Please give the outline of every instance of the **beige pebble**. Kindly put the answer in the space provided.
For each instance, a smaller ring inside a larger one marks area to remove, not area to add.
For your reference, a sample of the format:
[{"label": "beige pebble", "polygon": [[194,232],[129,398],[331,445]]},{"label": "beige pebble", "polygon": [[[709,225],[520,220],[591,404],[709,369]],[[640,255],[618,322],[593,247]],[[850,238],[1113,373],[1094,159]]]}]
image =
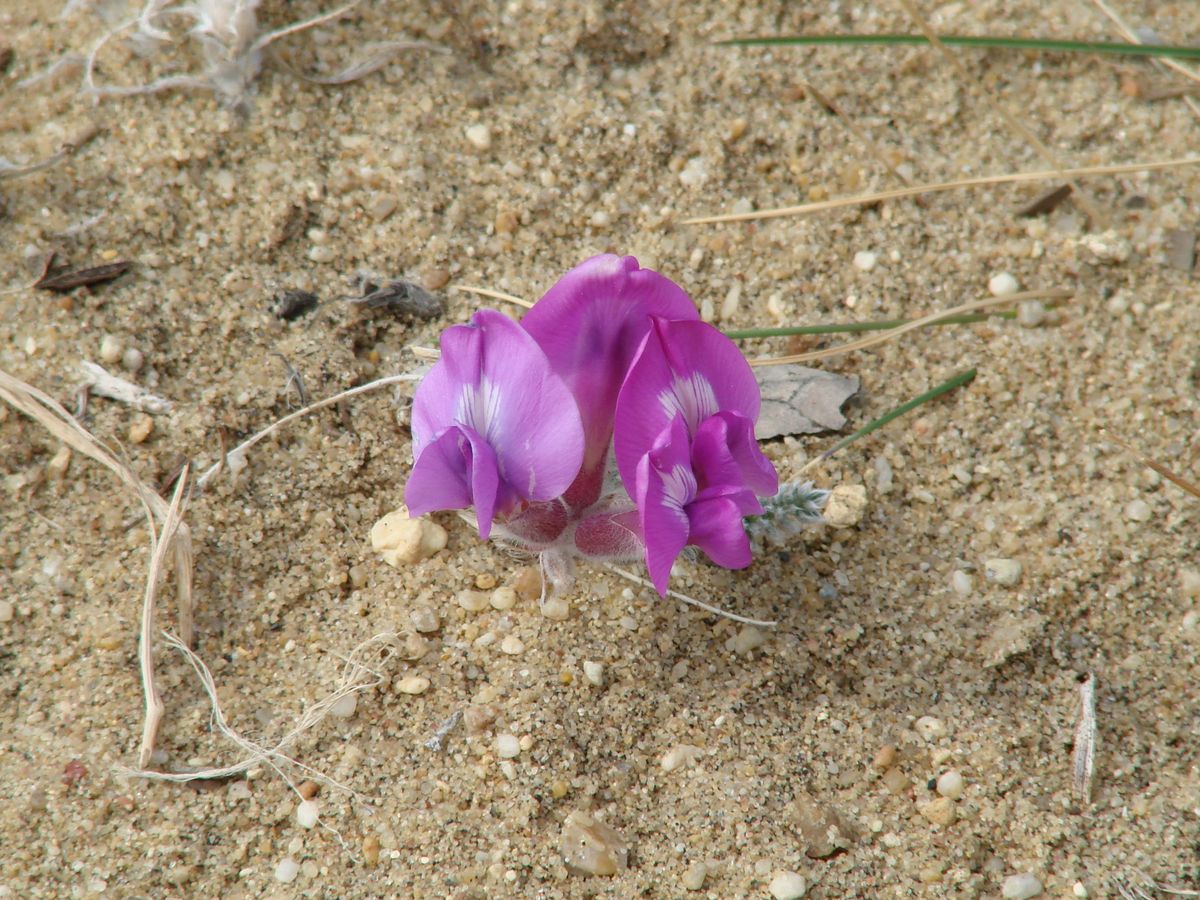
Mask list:
[{"label": "beige pebble", "polygon": [[486,704],[473,704],[464,711],[463,718],[464,726],[470,734],[478,734],[489,729],[498,716],[498,712],[493,706]]},{"label": "beige pebble", "polygon": [[572,873],[594,876],[612,876],[626,869],[628,865],[628,845],[617,831],[587,813],[578,810],[570,813],[565,820],[560,840],[560,850],[565,864]]},{"label": "beige pebble", "polygon": [[477,575],[474,580],[475,587],[480,590],[491,590],[497,586],[497,579],[493,573],[484,572]]},{"label": "beige pebble", "polygon": [[527,566],[517,570],[512,586],[520,598],[527,601],[540,598],[542,590],[542,580],[540,571],[536,567]]},{"label": "beige pebble", "polygon": [[124,345],[120,338],[111,334],[105,334],[102,339],[99,350],[99,354],[102,361],[107,364],[113,364],[119,361],[122,357],[124,350]]},{"label": "beige pebble", "polygon": [[465,135],[469,143],[475,148],[482,151],[490,148],[492,143],[492,137],[491,132],[487,124],[481,123],[476,123],[465,128]]},{"label": "beige pebble", "polygon": [[425,270],[421,277],[422,282],[426,289],[432,291],[440,290],[448,284],[451,278],[451,273],[445,268],[438,267]]},{"label": "beige pebble", "polygon": [[371,835],[367,835],[363,840],[362,845],[362,849],[364,860],[369,866],[374,866],[379,863],[381,850],[381,843],[378,837]]},{"label": "beige pebble", "polygon": [[395,196],[388,194],[383,194],[373,199],[368,206],[368,212],[372,218],[377,222],[381,222],[385,220],[394,213],[398,206],[398,201]]},{"label": "beige pebble", "polygon": [[425,692],[430,686],[430,680],[424,676],[414,675],[399,678],[395,683],[395,690],[399,693],[410,695],[419,695]]},{"label": "beige pebble", "polygon": [[501,652],[510,655],[521,655],[525,650],[525,646],[522,640],[516,635],[511,634],[506,636],[501,642],[500,646]]},{"label": "beige pebble", "polygon": [[936,790],[941,796],[957,801],[963,796],[965,784],[962,774],[955,770],[951,770],[941,774],[936,780]]},{"label": "beige pebble", "polygon": [[488,608],[490,604],[490,599],[489,595],[481,591],[469,590],[461,590],[456,595],[456,601],[460,607],[469,612],[480,612]]},{"label": "beige pebble", "polygon": [[697,862],[688,867],[681,879],[681,883],[685,890],[692,891],[698,891],[703,888],[708,872],[706,864],[702,862]]},{"label": "beige pebble", "polygon": [[805,878],[797,872],[778,872],[772,879],[768,886],[768,891],[775,900],[798,900],[804,896],[807,891],[807,883]]},{"label": "beige pebble", "polygon": [[885,772],[881,779],[890,792],[897,796],[901,796],[907,793],[911,789],[912,781],[898,769],[892,768]]},{"label": "beige pebble", "polygon": [[63,445],[48,462],[46,468],[48,478],[52,480],[60,480],[64,478],[68,470],[72,454],[71,450],[67,445]]},{"label": "beige pebble", "polygon": [[954,823],[956,819],[956,803],[948,797],[941,796],[919,807],[920,814],[935,825],[946,827]]},{"label": "beige pebble", "polygon": [[862,485],[842,484],[833,488],[827,501],[823,514],[825,521],[834,528],[848,528],[856,525],[861,521],[867,505],[866,487]]},{"label": "beige pebble", "polygon": [[922,716],[915,721],[914,727],[918,734],[924,739],[928,741],[934,741],[946,736],[948,732],[946,727],[942,720],[932,716]]},{"label": "beige pebble", "polygon": [[743,655],[763,645],[766,641],[766,635],[761,629],[747,625],[740,629],[738,633],[727,642],[727,648],[738,654]]},{"label": "beige pebble", "polygon": [[562,621],[568,619],[570,615],[570,604],[563,598],[549,598],[542,604],[540,610],[543,617],[557,621]]},{"label": "beige pebble", "polygon": [[685,744],[678,744],[667,751],[661,759],[660,766],[667,773],[683,767],[687,767],[703,756],[703,748],[697,746]]},{"label": "beige pebble", "polygon": [[891,768],[895,765],[898,754],[897,749],[894,745],[883,745],[876,753],[872,762],[872,767],[880,772],[884,772]]},{"label": "beige pebble", "polygon": [[985,579],[989,582],[1003,586],[1014,586],[1020,581],[1022,572],[1022,564],[1017,560],[1005,558],[996,558],[985,561]]},{"label": "beige pebble", "polygon": [[603,686],[605,678],[605,666],[599,662],[589,660],[585,660],[582,665],[585,678],[590,684],[598,687]]},{"label": "beige pebble", "polygon": [[432,607],[422,605],[413,608],[410,612],[410,618],[415,631],[423,634],[435,632],[441,627],[440,617]]},{"label": "beige pebble", "polygon": [[495,609],[503,611],[511,609],[516,605],[517,597],[515,590],[507,586],[501,586],[492,591],[490,598],[490,605]]},{"label": "beige pebble", "polygon": [[129,439],[132,444],[142,444],[148,439],[154,428],[154,419],[149,415],[145,414],[141,414],[134,420],[129,429]]},{"label": "beige pebble", "polygon": [[370,533],[373,549],[380,553],[384,562],[393,567],[414,563],[427,558],[445,548],[448,537],[446,530],[436,523],[423,517],[413,518],[409,516],[406,509],[402,508],[384,516],[373,525]]}]

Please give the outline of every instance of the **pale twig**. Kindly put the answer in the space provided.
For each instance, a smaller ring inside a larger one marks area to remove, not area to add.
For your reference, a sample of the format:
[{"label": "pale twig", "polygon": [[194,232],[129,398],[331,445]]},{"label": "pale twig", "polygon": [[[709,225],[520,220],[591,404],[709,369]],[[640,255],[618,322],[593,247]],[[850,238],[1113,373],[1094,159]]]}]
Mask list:
[{"label": "pale twig", "polygon": [[1062,300],[1072,296],[1073,292],[1067,289],[1050,289],[1022,292],[1004,296],[986,298],[917,319],[895,328],[835,347],[805,353],[749,360],[751,366],[780,365],[814,360],[868,348],[895,338],[903,334],[935,323],[943,319],[999,305],[1035,299],[1051,299]]},{"label": "pale twig", "polygon": [[[1116,11],[1111,8],[1104,0],[1092,0],[1093,4],[1108,18],[1112,21],[1125,39],[1131,43],[1142,44],[1143,42]],[[1200,82],[1200,74],[1190,67],[1170,58],[1151,60],[1161,69],[1169,69],[1193,81]],[[1200,105],[1191,97],[1184,95],[1183,99],[1195,116],[1200,117]]]},{"label": "pale twig", "polygon": [[164,705],[155,680],[153,640],[155,629],[155,602],[167,552],[172,546],[182,519],[188,485],[189,468],[186,463],[181,471],[160,533],[156,530],[154,513],[142,497],[143,505],[150,534],[150,559],[142,611],[138,656],[144,696],[145,714],[139,760],[139,766],[144,768],[150,763],[155,747],[157,732],[164,714]]},{"label": "pale twig", "polygon": [[1111,431],[1102,427],[1101,432],[1123,449],[1136,456],[1147,466],[1186,492],[1200,499],[1200,485],[1177,474],[1160,463],[1138,450],[1125,440]]},{"label": "pale twig", "polygon": [[1096,738],[1095,693],[1095,674],[1090,672],[1087,678],[1079,687],[1080,697],[1080,711],[1074,739],[1073,766],[1073,791],[1085,805],[1091,802],[1092,781],[1094,769]]},{"label": "pale twig", "polygon": [[808,214],[827,210],[872,204],[887,200],[968,188],[1005,184],[1011,184],[1100,175],[1116,175],[1156,171],[1200,164],[1200,157],[1186,157],[1176,159],[1152,162],[1093,166],[1061,170],[1048,170],[987,176],[914,186],[792,206],[750,212],[698,217],[682,220],[680,224],[691,225],[747,221]]},{"label": "pale twig", "polygon": [[[1009,128],[1033,147],[1046,162],[1062,173],[1065,169],[1057,156],[1003,101],[998,101],[993,106]],[[946,47],[917,8],[913,0],[899,0],[900,4],[907,10],[931,45],[955,70],[963,85],[971,83],[971,75],[956,55]],[[1077,193],[1081,204],[1094,223],[1103,224],[1108,218],[1101,210],[1093,197],[1078,184],[1069,182]]]},{"label": "pale twig", "polygon": [[[297,419],[350,397],[396,383],[418,380],[422,376],[418,372],[384,377],[368,383],[341,392],[308,405],[278,420],[266,428],[258,432],[228,452],[224,457],[242,460],[247,450],[285,425]],[[222,461],[218,461],[207,469],[197,480],[197,487],[204,487],[222,468]]]},{"label": "pale twig", "polygon": [[[778,625],[778,621],[768,620],[759,620],[739,615],[709,604],[676,591],[668,589],[667,596],[726,619],[744,624],[761,627],[774,627]],[[651,582],[633,573],[610,564],[604,566],[614,573],[634,583],[647,588],[655,588]]]},{"label": "pale twig", "polygon": [[453,285],[451,290],[479,295],[512,303],[523,307],[527,309],[532,308],[533,303],[518,297],[498,291],[486,288],[466,285]]},{"label": "pale twig", "polygon": [[111,374],[99,365],[88,361],[81,361],[80,366],[85,374],[85,379],[80,389],[129,405],[138,410],[152,414],[167,414],[173,410],[173,402],[158,396],[127,380]]},{"label": "pale twig", "polygon": [[299,794],[295,784],[285,769],[292,767],[358,799],[360,795],[351,788],[288,755],[288,751],[304,733],[314,728],[330,715],[331,709],[343,698],[379,687],[386,681],[386,675],[373,669],[365,663],[366,655],[383,650],[383,658],[372,664],[378,666],[389,661],[395,654],[399,636],[394,632],[385,632],[373,636],[353,649],[347,659],[337,686],[331,694],[305,709],[293,726],[270,747],[250,739],[235,730],[226,719],[211,672],[200,657],[169,633],[163,635],[166,644],[183,654],[196,673],[210,702],[214,729],[241,749],[247,756],[233,764],[187,772],[163,772],[142,768],[135,770],[125,769],[125,773],[148,779],[181,783],[238,776],[264,764],[269,765]]}]

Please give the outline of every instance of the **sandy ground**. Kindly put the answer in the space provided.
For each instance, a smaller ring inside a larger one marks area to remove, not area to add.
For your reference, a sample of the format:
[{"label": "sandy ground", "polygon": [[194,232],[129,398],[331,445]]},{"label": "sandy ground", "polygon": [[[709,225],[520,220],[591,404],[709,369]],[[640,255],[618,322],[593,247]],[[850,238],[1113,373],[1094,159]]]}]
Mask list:
[{"label": "sandy ground", "polygon": [[[138,508],[108,472],[76,454],[61,474],[51,434],[11,409],[0,421],[0,773],[0,896],[648,897],[765,895],[779,872],[799,873],[810,897],[998,896],[1010,876],[1032,873],[1049,897],[1112,896],[1128,867],[1166,883],[1200,889],[1200,555],[1200,503],[1152,473],[1100,431],[1108,427],[1194,480],[1200,472],[1200,297],[1191,273],[1167,265],[1167,235],[1198,223],[1196,168],[1087,181],[1100,222],[1075,198],[1032,220],[1014,213],[1053,184],[987,188],[747,225],[680,226],[686,215],[786,204],[899,186],[875,153],[803,92],[809,79],[917,183],[1047,167],[997,112],[1012,107],[1068,166],[1172,158],[1200,147],[1200,122],[1180,99],[1147,100],[1147,92],[1175,81],[1147,63],[1055,55],[964,52],[965,80],[933,50],[744,50],[712,48],[711,40],[754,32],[915,30],[900,6],[773,3],[369,3],[342,21],[283,42],[294,66],[330,71],[385,34],[440,42],[451,54],[411,53],[360,83],[326,88],[268,69],[244,123],[200,92],[90,102],[72,75],[20,90],[16,82],[93,43],[119,4],[86,4],[63,20],[58,0],[33,0],[0,8],[0,43],[13,49],[0,90],[0,155],[19,162],[47,155],[94,123],[100,133],[59,166],[0,184],[0,273],[17,288],[50,248],[71,268],[128,258],[134,268],[117,281],[61,295],[26,289],[0,296],[0,367],[73,406],[80,359],[101,362],[175,402],[152,422],[123,404],[95,398],[83,421],[156,484],[186,457],[201,466],[298,405],[282,355],[314,398],[419,364],[411,354],[477,303],[447,286],[473,283],[535,299],[567,268],[600,251],[634,254],[716,308],[740,285],[732,326],[880,319],[921,314],[985,296],[990,277],[1008,271],[1023,288],[1071,287],[1076,298],[1036,328],[1009,321],[923,331],[871,352],[835,357],[825,367],[861,377],[865,391],[847,410],[855,427],[971,365],[975,383],[852,447],[815,473],[821,486],[865,484],[869,506],[856,528],[815,530],[736,574],[698,563],[680,568],[677,588],[780,626],[757,633],[585,569],[565,622],[544,618],[535,602],[469,613],[455,601],[459,590],[514,583],[523,565],[448,515],[449,548],[419,565],[394,570],[370,550],[369,526],[400,503],[410,456],[403,397],[381,390],[294,423],[193,499],[187,514],[196,542],[197,652],[211,666],[228,721],[246,736],[271,744],[336,684],[344,655],[372,635],[436,623],[347,718],[329,718],[292,748],[297,759],[358,793],[324,786],[317,799],[328,830],[297,825],[295,794],[271,768],[201,790],[127,777],[142,731],[136,636],[149,537]],[[171,771],[236,762],[241,751],[211,731],[208,704],[184,658],[159,647],[166,712],[156,764]],[[1089,2],[920,4],[943,31],[1115,37]],[[595,814],[629,843],[629,868],[610,878],[568,873],[559,849],[564,820],[574,809]],[[358,270],[425,282],[448,302],[444,318],[421,323],[349,307]],[[1072,742],[1085,674],[1095,672],[1098,746],[1092,803],[1072,794]],[[1198,4],[1122,3],[1127,18],[1178,44],[1200,39]],[[100,76],[129,83],[161,73],[116,42],[104,53]],[[788,478],[835,436],[774,441],[767,450]],[[272,297],[284,288],[315,291],[318,310],[286,323],[271,313]],[[308,1],[265,5],[272,28],[323,9]],[[953,769],[965,784],[951,811],[927,782]],[[440,753],[424,746],[442,721],[466,709]],[[984,577],[993,559],[1020,564],[1013,585]],[[661,760],[683,744],[701,749],[669,772]],[[500,760],[497,736],[518,737],[520,754]],[[885,776],[871,763],[886,745],[898,748]],[[419,695],[393,687],[413,675],[430,681]],[[160,603],[164,628],[176,623],[170,588]],[[282,859],[300,863],[293,882],[275,879]],[[145,360],[133,374],[118,359],[131,347]],[[601,686],[584,677],[584,661],[603,664]],[[877,254],[869,272],[852,264],[860,250]],[[747,350],[782,352],[783,339]]]}]

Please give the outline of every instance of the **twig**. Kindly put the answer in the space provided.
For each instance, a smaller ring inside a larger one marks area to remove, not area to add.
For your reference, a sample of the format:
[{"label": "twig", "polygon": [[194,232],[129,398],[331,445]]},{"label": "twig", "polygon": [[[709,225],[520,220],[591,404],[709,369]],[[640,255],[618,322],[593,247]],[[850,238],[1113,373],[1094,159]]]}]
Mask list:
[{"label": "twig", "polygon": [[302,377],[283,354],[274,351],[272,355],[278,358],[283,364],[287,373],[288,377],[285,387],[285,391],[289,390],[293,384],[295,384],[301,407],[309,406],[309,400]]},{"label": "twig", "polygon": [[480,287],[465,285],[453,285],[451,290],[479,295],[512,303],[527,308],[532,308],[533,303],[518,297],[495,290]]},{"label": "twig", "polygon": [[1104,434],[1128,452],[1136,456],[1147,466],[1186,492],[1200,499],[1200,485],[1185,478],[1175,473],[1162,464],[1144,454],[1115,433],[1107,429],[1100,429]]},{"label": "twig", "polygon": [[810,81],[803,81],[803,85],[816,101],[834,114],[847,130],[863,144],[871,155],[891,174],[906,185],[912,186],[913,180],[896,167],[882,150],[852,118],[834,101],[818,89],[815,84]]},{"label": "twig", "polygon": [[[774,627],[778,625],[778,621],[753,619],[730,612],[678,592],[668,589],[667,595],[686,604],[697,607],[717,616],[741,623],[761,627]],[[651,582],[633,573],[610,564],[604,566],[614,573],[634,583],[647,588],[655,588]]]},{"label": "twig", "polygon": [[80,366],[86,377],[79,389],[127,404],[138,410],[152,414],[166,414],[171,412],[174,406],[172,402],[156,395],[133,383],[108,372],[100,365],[87,361],[81,361]]},{"label": "twig", "polygon": [[264,438],[270,435],[283,426],[310,413],[337,403],[349,397],[392,384],[417,380],[422,377],[422,373],[405,373],[381,378],[363,385],[352,388],[315,402],[285,416],[266,428],[258,432],[224,455],[223,459],[212,465],[198,478],[196,483],[198,488],[205,486],[220,470],[225,459],[239,459],[244,457],[245,452]]},{"label": "twig", "polygon": [[777,357],[769,357],[750,360],[750,366],[782,365],[825,358],[843,353],[865,349],[887,341],[906,333],[935,323],[949,317],[953,317],[1000,304],[1018,302],[1034,299],[1066,299],[1073,295],[1069,289],[1049,289],[1016,293],[1010,295],[982,299],[914,320],[884,332],[834,347],[811,352]]},{"label": "twig", "polygon": [[1200,164],[1200,157],[1185,157],[1176,159],[1152,162],[1095,166],[1056,170],[1048,170],[987,176],[895,189],[786,207],[731,214],[697,217],[682,220],[680,224],[691,225],[734,222],[776,218],[876,203],[887,200],[974,187],[1031,182],[1100,175],[1115,175],[1155,171]]},{"label": "twig", "polygon": [[1073,790],[1077,797],[1085,804],[1091,803],[1092,780],[1093,776],[1096,738],[1095,695],[1095,673],[1089,673],[1087,679],[1079,685],[1080,699],[1080,711],[1074,739],[1073,768]]}]

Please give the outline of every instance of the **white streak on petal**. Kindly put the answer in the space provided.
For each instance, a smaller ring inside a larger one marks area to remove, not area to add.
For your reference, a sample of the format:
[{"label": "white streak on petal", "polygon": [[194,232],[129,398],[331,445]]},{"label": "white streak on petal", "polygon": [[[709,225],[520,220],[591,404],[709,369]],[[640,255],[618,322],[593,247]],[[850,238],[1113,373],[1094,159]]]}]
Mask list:
[{"label": "white streak on petal", "polygon": [[711,384],[700,372],[693,372],[685,378],[677,375],[669,389],[661,392],[658,396],[659,404],[669,417],[673,418],[682,413],[689,435],[693,435],[701,422],[718,412],[718,404]]}]

